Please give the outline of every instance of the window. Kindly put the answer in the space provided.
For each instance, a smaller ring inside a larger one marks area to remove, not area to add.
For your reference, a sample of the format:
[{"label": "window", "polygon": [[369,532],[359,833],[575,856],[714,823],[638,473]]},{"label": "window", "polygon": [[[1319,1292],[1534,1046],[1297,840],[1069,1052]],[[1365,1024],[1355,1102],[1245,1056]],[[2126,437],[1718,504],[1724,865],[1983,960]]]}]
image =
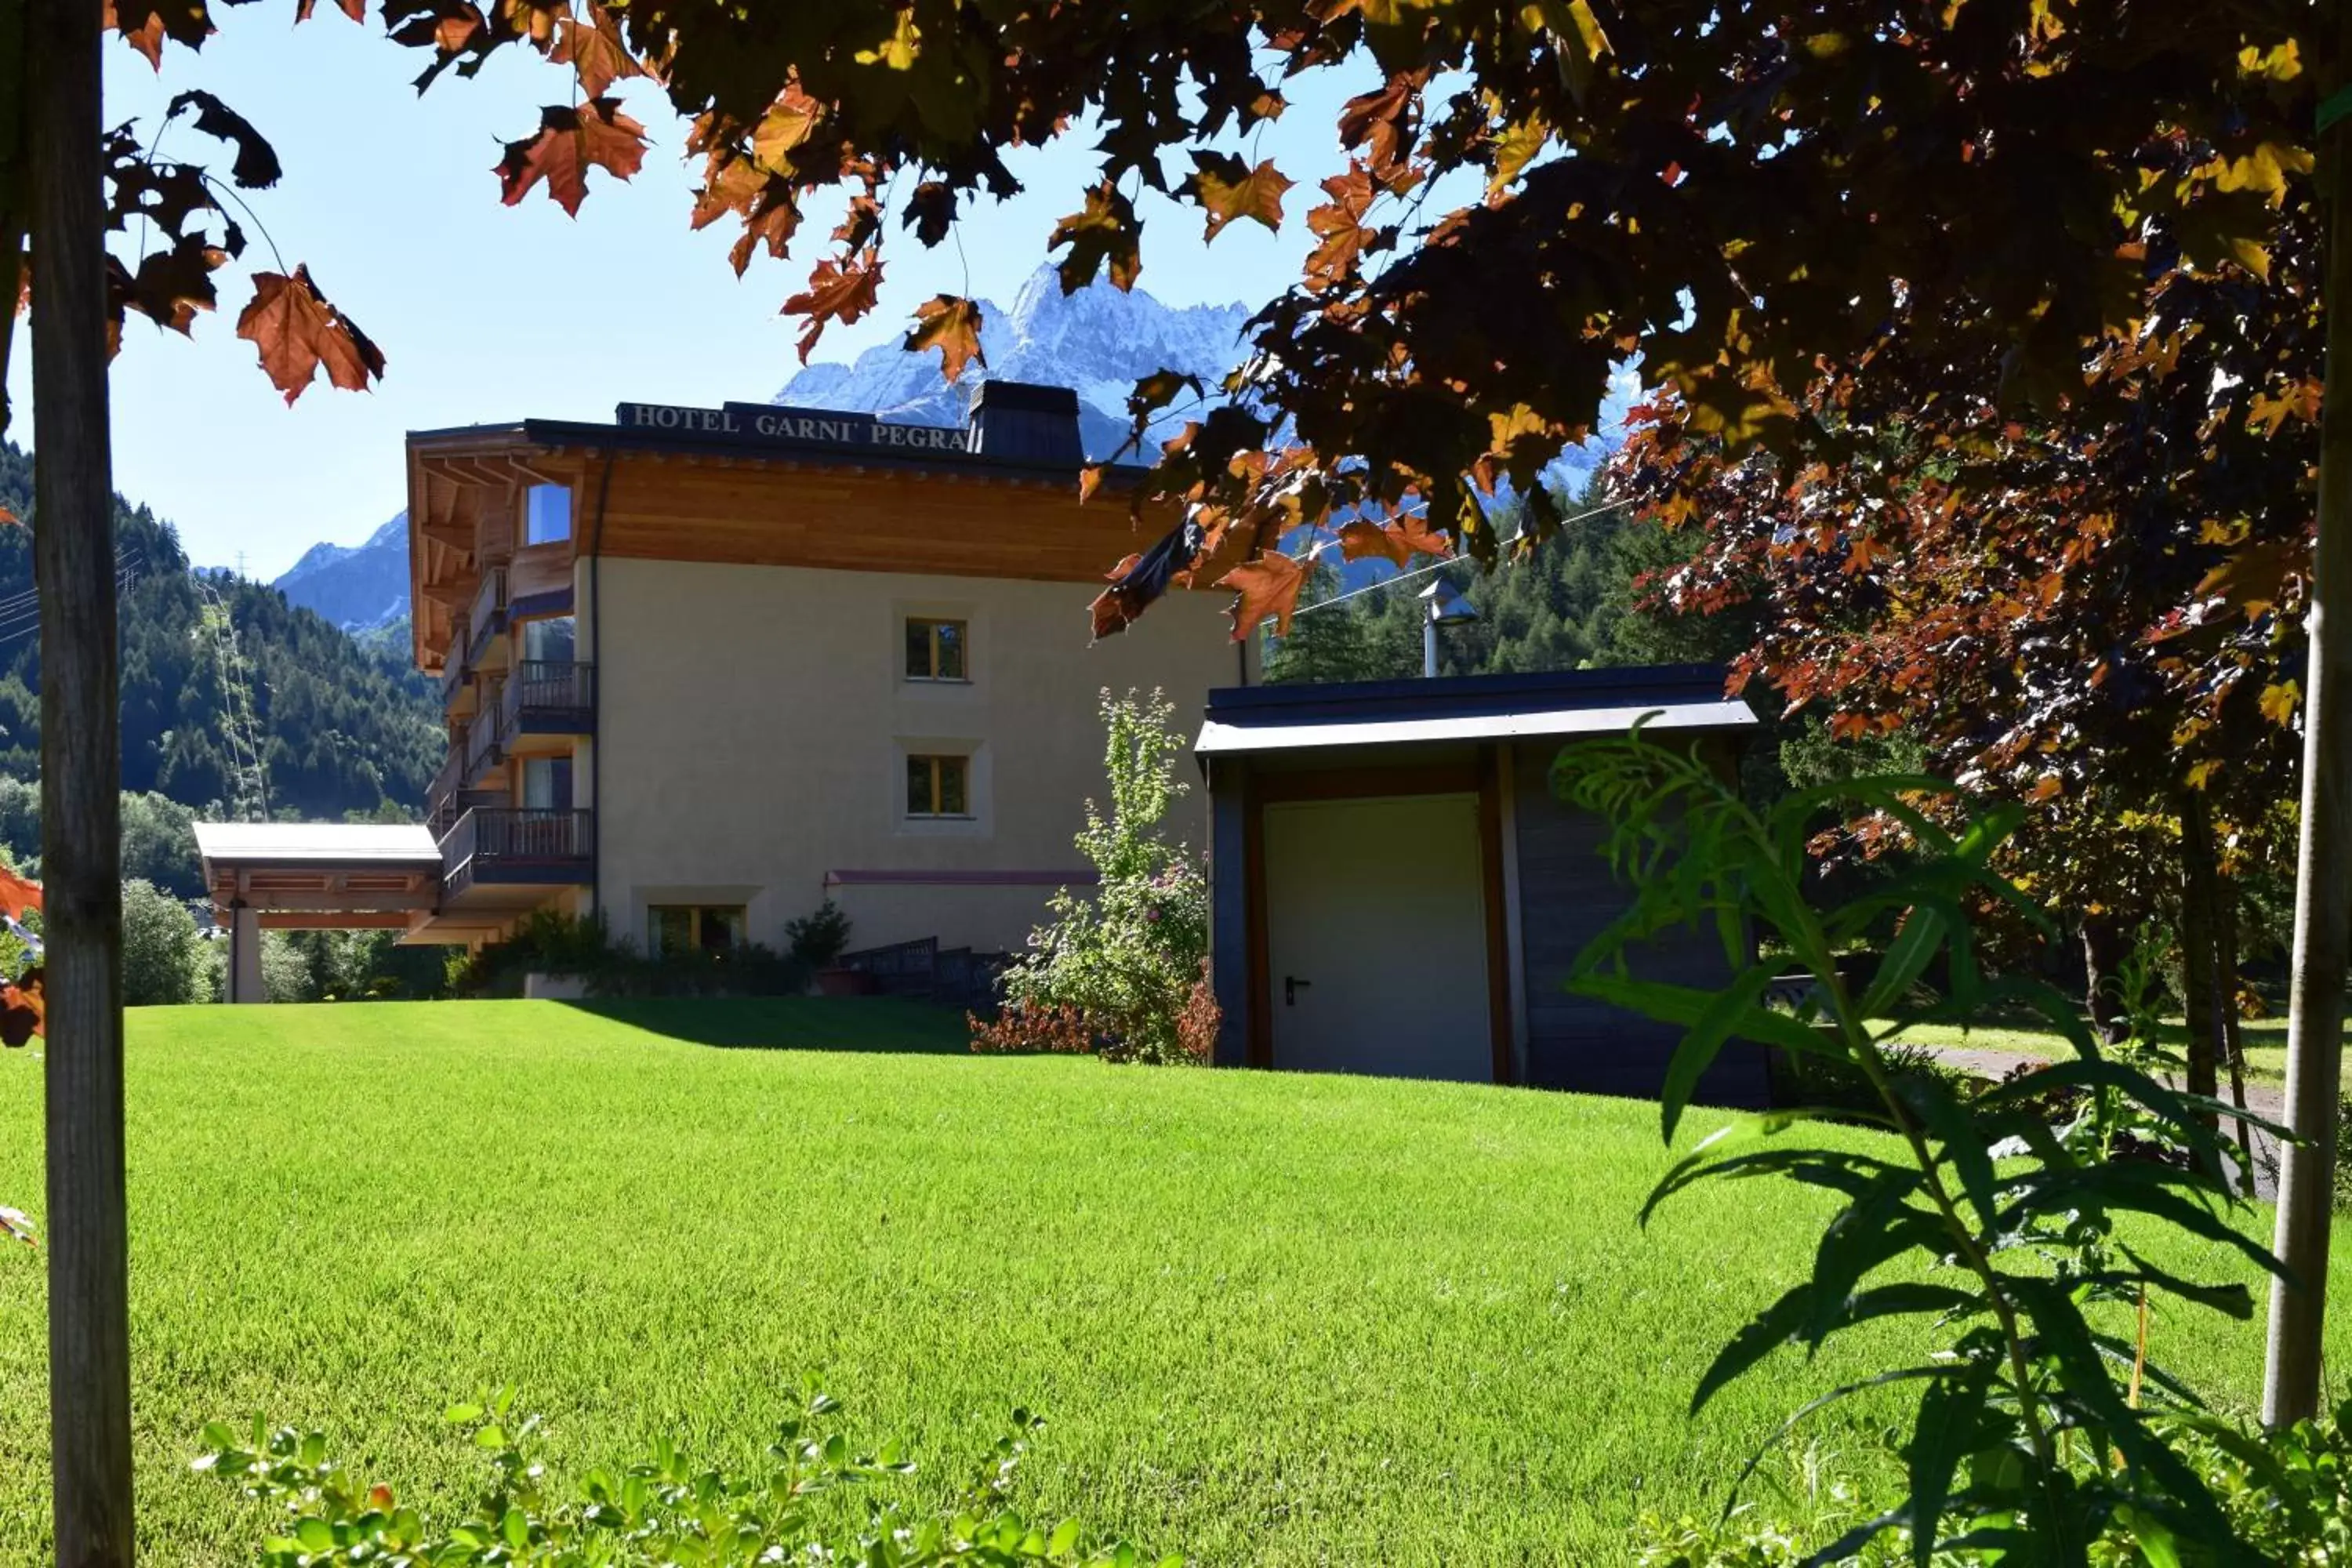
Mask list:
[{"label": "window", "polygon": [[572,806],[573,763],[570,757],[533,757],[523,760],[523,807],[537,810],[570,810]]},{"label": "window", "polygon": [[967,818],[971,815],[969,788],[970,759],[964,755],[909,755],[907,760],[907,815],[911,817]]},{"label": "window", "polygon": [[571,538],[572,498],[569,486],[542,484],[530,487],[527,492],[525,543],[530,545],[562,542]]},{"label": "window", "polygon": [[908,680],[968,681],[968,623],[959,620],[909,617],[906,622],[905,676]]},{"label": "window", "polygon": [[572,616],[563,616],[528,621],[522,624],[523,657],[526,661],[569,663],[574,659],[576,640],[575,624]]},{"label": "window", "polygon": [[697,952],[727,952],[742,942],[747,915],[743,906],[656,905],[648,908],[648,947],[658,957],[676,957]]}]

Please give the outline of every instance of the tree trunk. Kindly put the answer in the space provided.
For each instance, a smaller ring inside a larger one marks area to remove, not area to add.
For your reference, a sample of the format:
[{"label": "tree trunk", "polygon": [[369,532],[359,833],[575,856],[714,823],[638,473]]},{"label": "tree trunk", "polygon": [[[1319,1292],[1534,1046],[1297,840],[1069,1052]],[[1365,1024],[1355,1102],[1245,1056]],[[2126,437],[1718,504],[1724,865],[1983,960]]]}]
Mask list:
[{"label": "tree trunk", "polygon": [[2201,791],[2189,789],[2180,796],[2181,855],[2183,876],[2180,934],[2187,1027],[2185,1087],[2192,1093],[2215,1098],[2225,1033],[2222,1016],[2229,1000],[2220,994],[2218,871],[2210,804]]},{"label": "tree trunk", "polygon": [[43,0],[26,7],[35,305],[31,324],[37,451],[35,548],[42,643],[42,803],[46,938],[47,1224],[55,1552],[59,1568],[126,1568],[133,1558],[122,1088],[116,592],[112,542],[104,290],[100,0]]},{"label": "tree trunk", "polygon": [[2094,1030],[2102,1044],[2113,1045],[2123,1038],[2128,1026],[2121,987],[2121,969],[2130,952],[2129,933],[2120,918],[2112,911],[2085,916],[2080,928],[2085,970],[2085,1009]]},{"label": "tree trunk", "polygon": [[[2319,1401],[2347,965],[2352,965],[2352,116],[2320,129],[2316,190],[2329,222],[2323,296],[2326,345],[2314,574],[2309,617],[2296,917],[2293,940],[2285,1119],[2306,1143],[2284,1147],[2273,1249],[2291,1277],[2272,1282],[2263,1419],[2273,1428],[2315,1415]],[[2332,68],[2319,87],[2323,104],[2352,86],[2352,5],[2338,5]]]},{"label": "tree trunk", "polygon": [[2246,1115],[2248,1110],[2241,1010],[2236,1001],[2243,990],[2240,970],[2238,894],[2233,881],[2225,873],[2220,879],[2220,901],[2216,911],[2219,983],[2225,1004],[2222,1014],[2224,1039],[2223,1058],[2228,1067],[2231,1101],[2240,1113],[2236,1121],[2242,1193],[2251,1199],[2259,1195],[2255,1141]]}]

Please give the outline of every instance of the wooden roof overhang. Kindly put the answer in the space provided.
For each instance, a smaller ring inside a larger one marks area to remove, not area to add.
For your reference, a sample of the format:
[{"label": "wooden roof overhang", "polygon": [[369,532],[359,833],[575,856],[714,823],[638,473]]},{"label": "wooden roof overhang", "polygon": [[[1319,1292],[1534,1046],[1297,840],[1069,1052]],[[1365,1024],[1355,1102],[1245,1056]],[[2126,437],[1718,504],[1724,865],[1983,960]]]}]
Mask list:
[{"label": "wooden roof overhang", "polygon": [[411,832],[336,825],[198,825],[203,879],[218,915],[224,919],[239,908],[256,910],[264,927],[289,929],[403,928],[437,909],[441,897],[442,860],[428,831],[419,826]]},{"label": "wooden roof overhang", "polygon": [[416,663],[428,671],[442,667],[457,616],[470,600],[482,569],[513,553],[512,499],[520,486],[574,483],[573,550],[612,557],[998,577],[1097,584],[1129,552],[1147,548],[1176,521],[1172,509],[1150,508],[1139,529],[1125,500],[1149,470],[1114,466],[1092,504],[1079,502],[1076,468],[966,454],[757,442],[696,433],[530,418],[516,425],[411,433],[408,450],[413,621]]}]

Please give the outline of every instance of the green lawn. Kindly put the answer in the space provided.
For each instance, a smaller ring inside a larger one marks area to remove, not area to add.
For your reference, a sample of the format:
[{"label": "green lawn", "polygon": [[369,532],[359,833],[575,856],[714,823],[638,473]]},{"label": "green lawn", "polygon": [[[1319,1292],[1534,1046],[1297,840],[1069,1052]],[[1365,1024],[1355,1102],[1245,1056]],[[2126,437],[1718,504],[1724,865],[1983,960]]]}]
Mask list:
[{"label": "green lawn", "polygon": [[[147,1562],[241,1562],[264,1520],[184,1466],[204,1419],[257,1412],[326,1427],[353,1463],[414,1497],[427,1477],[472,1477],[436,1421],[449,1399],[509,1378],[549,1416],[548,1459],[566,1473],[673,1429],[715,1460],[749,1459],[804,1375],[846,1399],[861,1433],[910,1437],[933,1477],[960,1472],[1016,1402],[1052,1420],[1025,1479],[1026,1500],[1211,1563],[1613,1562],[1638,1511],[1705,1508],[1780,1414],[1865,1363],[1855,1351],[1775,1363],[1689,1420],[1687,1392],[1722,1339],[1807,1264],[1819,1206],[1780,1184],[1727,1186],[1672,1205],[1645,1236],[1633,1214],[1662,1163],[1654,1107],[1550,1094],[1339,1078],[1109,1068],[1088,1059],[972,1058],[953,1018],[882,1001],[656,1005],[619,1019],[538,1002],[156,1011],[132,1015],[128,1077],[137,1445]],[[0,1254],[0,1562],[33,1562],[47,1528],[44,1328],[38,1258]],[[2158,1319],[2158,1354],[2228,1405],[2254,1398],[2260,1330],[2179,1308]],[[0,1056],[0,1197],[39,1208],[38,1061]],[[1825,1416],[1821,1440],[1857,1468],[1877,1467],[1891,1400]],[[2174,1267],[2239,1275],[2201,1244],[2170,1249]],[[2352,1303],[2336,1318],[2336,1365],[2352,1347]]]},{"label": "green lawn", "polygon": [[[1905,1032],[1906,1042],[1938,1048],[1970,1048],[2008,1051],[2055,1060],[2072,1059],[2075,1049],[2063,1037],[2050,1029],[1993,1022],[1964,1028],[1957,1026],[1920,1026]],[[2281,1085],[2284,1080],[2287,1021],[2283,1015],[2270,1018],[2243,1020],[2241,1029],[2249,1081]],[[2187,1033],[2185,1023],[2175,1018],[2158,1025],[2160,1042],[2174,1051],[2186,1049]]]}]

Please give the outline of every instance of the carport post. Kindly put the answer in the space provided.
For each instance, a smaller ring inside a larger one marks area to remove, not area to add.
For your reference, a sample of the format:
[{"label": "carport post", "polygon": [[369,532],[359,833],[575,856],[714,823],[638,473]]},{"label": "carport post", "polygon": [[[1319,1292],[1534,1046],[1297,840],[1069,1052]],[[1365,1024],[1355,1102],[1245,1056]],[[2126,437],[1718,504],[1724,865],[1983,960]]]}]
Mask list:
[{"label": "carport post", "polygon": [[227,974],[227,1001],[234,1004],[260,1004],[268,1000],[261,960],[262,936],[258,912],[240,899],[231,904],[230,958]]}]

